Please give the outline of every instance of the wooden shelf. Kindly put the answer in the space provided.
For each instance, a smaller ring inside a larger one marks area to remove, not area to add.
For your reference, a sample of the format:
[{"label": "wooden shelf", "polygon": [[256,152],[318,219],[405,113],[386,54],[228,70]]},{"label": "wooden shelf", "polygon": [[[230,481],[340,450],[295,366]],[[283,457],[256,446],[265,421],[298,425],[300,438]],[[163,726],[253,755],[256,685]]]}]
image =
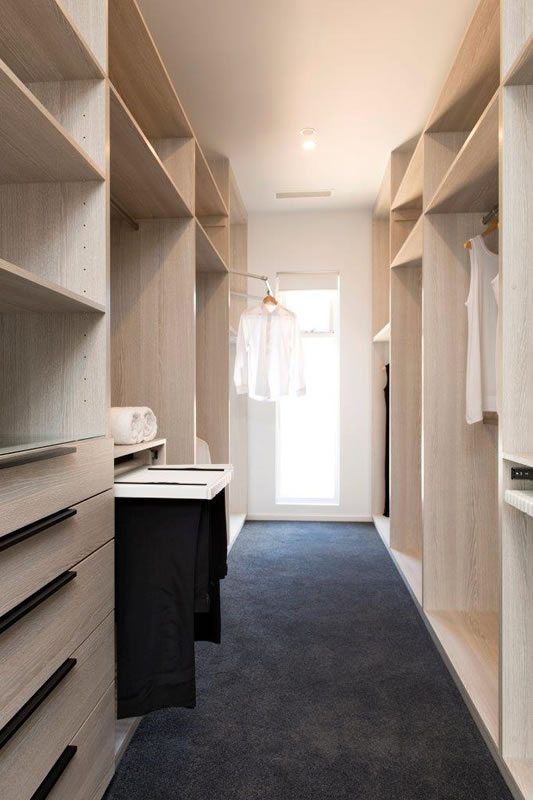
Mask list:
[{"label": "wooden shelf", "polygon": [[418,603],[422,605],[422,558],[421,554],[415,553],[407,553],[391,548],[390,553],[404,579]]},{"label": "wooden shelf", "polygon": [[386,517],[382,515],[373,515],[373,521],[377,531],[387,548],[391,547],[390,546],[390,518]]},{"label": "wooden shelf", "polygon": [[390,321],[373,337],[373,343],[386,342],[390,342],[390,338],[391,328]]},{"label": "wooden shelf", "polygon": [[533,797],[533,758],[531,759],[510,759],[506,760],[507,766],[525,799],[528,800]]},{"label": "wooden shelf", "polygon": [[453,611],[426,611],[427,618],[449,661],[493,740],[497,745],[499,724],[498,651],[499,631],[497,613]]},{"label": "wooden shelf", "polygon": [[423,179],[423,160],[424,138],[422,133],[417,143],[395,197],[394,197],[391,208],[395,211],[402,209],[422,209]]},{"label": "wooden shelf", "polygon": [[31,13],[28,13],[28,4],[17,0],[0,0],[0,17],[2,21],[0,32],[0,56],[24,83],[44,81],[79,80],[104,78],[105,74],[86,42],[58,0],[31,0]]},{"label": "wooden shelf", "polygon": [[499,85],[500,81],[500,0],[480,0],[476,8],[474,15],[462,41],[457,54],[426,127],[427,132],[439,131],[444,132],[471,131]]},{"label": "wooden shelf", "polygon": [[136,0],[113,0],[109,5],[109,77],[146,135],[149,139],[193,137],[193,131],[170,78],[140,11]]},{"label": "wooden shelf", "polygon": [[227,273],[228,269],[222,257],[211,241],[201,222],[197,218],[196,223],[196,267],[198,272],[218,272]]},{"label": "wooden shelf", "polygon": [[505,491],[505,500],[507,503],[528,516],[533,516],[533,490],[508,490]]},{"label": "wooden shelf", "polygon": [[503,458],[508,461],[520,464],[520,465],[533,468],[533,453],[523,453],[515,454],[504,452],[503,454]]},{"label": "wooden shelf", "polygon": [[160,159],[114,87],[111,87],[110,97],[111,137],[111,196],[129,215],[136,219],[192,217],[192,213]]},{"label": "wooden shelf", "polygon": [[195,191],[196,217],[213,216],[228,216],[228,210],[209,165],[198,143],[196,141],[195,166]]},{"label": "wooden shelf", "polygon": [[396,268],[404,266],[422,266],[423,238],[423,216],[421,215],[394,259],[391,264],[391,268]]},{"label": "wooden shelf", "polygon": [[515,61],[505,76],[503,81],[504,85],[529,85],[533,83],[533,35],[531,35]]},{"label": "wooden shelf", "polygon": [[25,183],[75,181],[102,181],[106,178],[93,161],[83,151],[69,134],[25,86],[6,64],[0,61],[0,183]]},{"label": "wooden shelf", "polygon": [[499,113],[499,90],[493,97],[452,164],[426,209],[428,213],[480,212],[490,210],[498,201]]},{"label": "wooden shelf", "polygon": [[114,445],[113,452],[113,456],[115,460],[122,457],[131,455],[149,450],[158,449],[166,445],[166,439],[162,438],[131,445]]},{"label": "wooden shelf", "polygon": [[7,313],[23,311],[42,312],[105,313],[105,306],[60,286],[24,269],[18,267],[0,258],[0,313]]}]

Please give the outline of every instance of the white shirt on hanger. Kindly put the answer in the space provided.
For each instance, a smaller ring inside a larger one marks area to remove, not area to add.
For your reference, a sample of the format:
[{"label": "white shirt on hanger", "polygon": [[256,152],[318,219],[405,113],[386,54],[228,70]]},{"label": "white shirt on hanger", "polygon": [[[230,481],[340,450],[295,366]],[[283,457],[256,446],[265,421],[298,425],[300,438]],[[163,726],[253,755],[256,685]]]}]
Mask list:
[{"label": "white shirt on hanger", "polygon": [[265,401],[274,401],[287,396],[300,396],[305,394],[304,361],[299,326],[295,314],[279,304],[275,305],[262,303],[245,311],[241,316],[238,329],[234,377],[237,393],[242,394],[247,393],[253,399]]},{"label": "white shirt on hanger", "polygon": [[489,251],[482,237],[477,235],[471,240],[470,259],[471,272],[469,293],[466,303],[468,318],[468,333],[466,379],[466,421],[470,424],[482,421],[484,411],[497,411],[496,346],[498,310],[493,282],[498,274],[499,264],[499,256]]}]

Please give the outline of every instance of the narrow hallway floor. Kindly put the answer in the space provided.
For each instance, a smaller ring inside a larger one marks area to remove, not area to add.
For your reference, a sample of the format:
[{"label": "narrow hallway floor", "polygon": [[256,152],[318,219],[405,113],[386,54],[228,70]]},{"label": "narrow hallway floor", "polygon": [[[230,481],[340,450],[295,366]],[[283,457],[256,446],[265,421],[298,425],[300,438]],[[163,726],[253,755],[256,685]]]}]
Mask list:
[{"label": "narrow hallway floor", "polygon": [[369,524],[248,522],[229,555],[229,575],[222,584],[223,645],[197,645],[197,709],[166,710],[145,717],[121,762],[105,800],[379,800],[513,800],[505,784],[373,526]]}]

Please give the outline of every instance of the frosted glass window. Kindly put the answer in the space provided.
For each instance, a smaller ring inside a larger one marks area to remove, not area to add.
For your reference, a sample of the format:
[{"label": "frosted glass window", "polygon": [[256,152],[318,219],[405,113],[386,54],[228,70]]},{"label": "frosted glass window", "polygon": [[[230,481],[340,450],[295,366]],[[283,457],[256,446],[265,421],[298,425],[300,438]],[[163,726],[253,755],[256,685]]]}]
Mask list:
[{"label": "frosted glass window", "polygon": [[338,318],[339,290],[293,289],[278,293],[281,303],[296,313],[300,324],[305,361],[306,393],[305,397],[285,398],[277,402],[276,448],[276,503],[281,504],[337,505],[339,501],[339,351]]}]

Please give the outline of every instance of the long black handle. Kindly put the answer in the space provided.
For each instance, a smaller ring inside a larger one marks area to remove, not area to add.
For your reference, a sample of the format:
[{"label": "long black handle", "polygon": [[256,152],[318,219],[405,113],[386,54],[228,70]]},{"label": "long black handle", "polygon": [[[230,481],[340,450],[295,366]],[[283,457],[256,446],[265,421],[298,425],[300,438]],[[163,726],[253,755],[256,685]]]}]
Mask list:
[{"label": "long black handle", "polygon": [[33,536],[75,515],[78,511],[74,508],[67,508],[39,520],[15,531],[0,538],[0,552]]},{"label": "long black handle", "polygon": [[45,448],[41,450],[33,451],[24,451],[20,453],[14,454],[10,457],[0,459],[0,469],[5,469],[63,456],[75,453],[77,452],[77,448],[73,446],[65,446],[53,448]]},{"label": "long black handle", "polygon": [[69,744],[65,749],[43,781],[31,798],[31,800],[45,800],[48,796],[72,759],[77,751],[77,747]]},{"label": "long black handle", "polygon": [[0,749],[2,749],[37,709],[73,668],[76,664],[76,659],[70,658],[63,663],[41,687],[22,707],[0,731]]},{"label": "long black handle", "polygon": [[62,574],[27,598],[12,609],[0,617],[0,635],[27,614],[62,588],[76,577],[77,573],[74,571],[67,571]]}]

